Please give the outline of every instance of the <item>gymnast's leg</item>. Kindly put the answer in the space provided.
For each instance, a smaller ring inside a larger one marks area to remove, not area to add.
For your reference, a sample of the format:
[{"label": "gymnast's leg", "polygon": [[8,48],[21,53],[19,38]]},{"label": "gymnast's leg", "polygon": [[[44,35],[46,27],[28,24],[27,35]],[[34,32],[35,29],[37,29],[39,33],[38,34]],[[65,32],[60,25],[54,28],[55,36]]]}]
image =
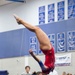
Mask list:
[{"label": "gymnast's leg", "polygon": [[14,15],[15,18],[18,23],[23,25],[29,30],[35,33],[38,39],[40,45],[40,49],[45,50],[50,50],[51,48],[51,44],[49,39],[48,38],[48,37],[44,31],[40,28],[36,26],[34,26],[26,22],[20,18],[18,16]]}]

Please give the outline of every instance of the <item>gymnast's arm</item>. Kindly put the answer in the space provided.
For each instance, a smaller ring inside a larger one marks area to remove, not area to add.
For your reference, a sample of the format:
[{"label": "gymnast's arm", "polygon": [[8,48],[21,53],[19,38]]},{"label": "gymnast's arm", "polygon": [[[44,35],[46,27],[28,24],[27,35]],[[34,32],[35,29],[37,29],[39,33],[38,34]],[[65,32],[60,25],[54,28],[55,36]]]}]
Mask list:
[{"label": "gymnast's arm", "polygon": [[30,51],[29,49],[29,52],[34,59],[38,62],[40,61],[40,59],[36,57],[36,56],[31,49]]}]

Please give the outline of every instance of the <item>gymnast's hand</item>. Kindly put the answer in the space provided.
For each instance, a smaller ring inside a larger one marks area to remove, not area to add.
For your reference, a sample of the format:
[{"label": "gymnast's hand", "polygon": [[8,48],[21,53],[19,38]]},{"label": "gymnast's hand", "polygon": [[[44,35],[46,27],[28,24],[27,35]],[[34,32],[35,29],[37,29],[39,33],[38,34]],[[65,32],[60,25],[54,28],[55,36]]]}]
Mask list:
[{"label": "gymnast's hand", "polygon": [[15,15],[13,15],[16,20],[18,24],[22,24],[21,21],[22,19],[18,17],[18,16],[14,14]]},{"label": "gymnast's hand", "polygon": [[33,54],[33,52],[30,48],[29,53],[32,54]]}]

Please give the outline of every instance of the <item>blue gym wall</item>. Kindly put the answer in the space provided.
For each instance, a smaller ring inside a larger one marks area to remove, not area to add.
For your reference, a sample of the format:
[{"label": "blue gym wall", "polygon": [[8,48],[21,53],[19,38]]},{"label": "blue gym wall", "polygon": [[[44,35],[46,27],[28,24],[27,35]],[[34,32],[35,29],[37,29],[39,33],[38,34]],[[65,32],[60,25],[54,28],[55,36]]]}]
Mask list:
[{"label": "blue gym wall", "polygon": [[[37,38],[35,41],[37,43],[34,43],[30,44],[30,37],[34,37],[37,36],[33,33],[29,31],[25,28],[24,28],[22,29],[21,29],[10,31],[0,33],[0,58],[5,58],[16,57],[20,56],[29,55],[28,49],[29,50],[31,45],[35,44],[36,46],[34,51],[36,54],[40,54],[42,53],[37,50],[39,50]],[[66,20],[53,23],[42,25],[38,26],[41,28],[47,33],[45,34],[54,34],[55,36],[55,52],[66,52],[67,50],[67,32],[70,31],[75,31],[75,19],[69,19],[71,20]],[[65,42],[64,40],[65,49],[62,51],[58,51],[57,48],[57,33],[61,33],[64,32],[65,34]],[[75,42],[75,39],[74,40]]]}]

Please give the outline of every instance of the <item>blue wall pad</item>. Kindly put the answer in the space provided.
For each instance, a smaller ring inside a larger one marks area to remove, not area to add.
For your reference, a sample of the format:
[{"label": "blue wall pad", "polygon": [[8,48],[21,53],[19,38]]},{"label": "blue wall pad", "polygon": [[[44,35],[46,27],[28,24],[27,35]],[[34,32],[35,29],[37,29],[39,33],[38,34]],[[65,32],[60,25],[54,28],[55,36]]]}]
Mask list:
[{"label": "blue wall pad", "polygon": [[[25,28],[24,28],[22,29],[21,29],[10,31],[0,33],[0,58],[5,58],[16,57],[20,56],[29,55],[28,49],[29,50],[31,48],[32,48],[34,53],[37,54],[42,54],[41,50],[40,52],[38,41],[35,34],[32,32],[31,32]],[[43,25],[38,26],[43,29],[51,40],[52,43],[55,49],[55,52],[61,52],[74,51],[75,49],[75,19],[69,19],[71,20],[67,20],[56,22]]]}]

